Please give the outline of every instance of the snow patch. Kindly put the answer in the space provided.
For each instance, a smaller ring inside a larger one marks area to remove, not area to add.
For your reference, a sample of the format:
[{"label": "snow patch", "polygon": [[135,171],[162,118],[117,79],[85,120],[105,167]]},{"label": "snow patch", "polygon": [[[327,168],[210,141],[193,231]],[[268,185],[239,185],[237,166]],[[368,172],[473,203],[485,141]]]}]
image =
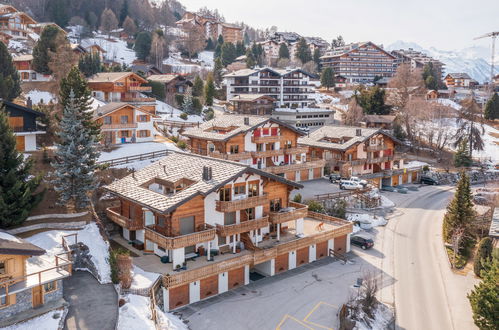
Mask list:
[{"label": "snow patch", "polygon": [[53,94],[47,91],[40,91],[35,89],[25,93],[26,98],[28,98],[29,97],[32,101],[33,105],[37,105],[42,103],[44,104],[48,104],[51,100],[53,104],[54,103],[57,103],[57,97]]},{"label": "snow patch", "polygon": [[5,232],[0,232],[0,239],[1,239],[18,243],[22,243],[22,241],[16,237]]},{"label": "snow patch", "polygon": [[56,330],[59,328],[59,324],[63,315],[63,311],[59,310],[54,310],[37,317],[29,320],[25,322],[18,323],[7,327],[2,328],[2,330]]},{"label": "snow patch", "polygon": [[133,266],[132,274],[133,278],[130,289],[143,289],[151,287],[153,284],[161,274],[154,273],[145,271],[140,268],[136,266]]}]

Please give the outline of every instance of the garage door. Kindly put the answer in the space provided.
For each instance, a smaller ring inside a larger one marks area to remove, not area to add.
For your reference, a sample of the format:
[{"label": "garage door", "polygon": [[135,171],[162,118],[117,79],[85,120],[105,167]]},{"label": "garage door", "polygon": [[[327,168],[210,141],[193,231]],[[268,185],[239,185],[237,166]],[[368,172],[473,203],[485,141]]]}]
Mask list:
[{"label": "garage door", "polygon": [[296,178],[295,171],[289,171],[291,172],[286,172],[285,176],[286,178],[287,179],[292,181],[296,181]]},{"label": "garage door", "polygon": [[239,286],[244,285],[244,268],[245,267],[229,271],[228,278],[229,283],[228,284],[228,289],[232,289]]},{"label": "garage door", "polygon": [[327,242],[326,240],[325,242],[317,243],[316,246],[316,259],[319,259],[327,256],[328,254],[327,247],[328,249]]},{"label": "garage door", "polygon": [[392,178],[392,185],[395,186],[399,185],[399,179],[398,175],[394,175]]},{"label": "garage door", "polygon": [[321,168],[315,168],[314,171],[314,179],[319,179],[321,176]]},{"label": "garage door", "polygon": [[289,254],[287,253],[276,257],[275,262],[275,274],[286,271],[288,270]]},{"label": "garage door", "polygon": [[189,303],[189,284],[169,289],[169,304],[170,309],[174,309],[181,306],[186,305]]},{"label": "garage door", "polygon": [[202,279],[200,282],[200,298],[202,299],[218,294],[218,275],[215,275],[208,278]]},{"label": "garage door", "polygon": [[25,136],[16,136],[16,149],[19,151],[24,151],[25,149]]},{"label": "garage door", "polygon": [[343,235],[345,236],[336,237],[334,240],[334,251],[342,254],[346,253],[346,245],[347,235]]},{"label": "garage door", "polygon": [[309,249],[310,248],[307,247],[297,250],[297,264],[298,266],[309,262]]}]

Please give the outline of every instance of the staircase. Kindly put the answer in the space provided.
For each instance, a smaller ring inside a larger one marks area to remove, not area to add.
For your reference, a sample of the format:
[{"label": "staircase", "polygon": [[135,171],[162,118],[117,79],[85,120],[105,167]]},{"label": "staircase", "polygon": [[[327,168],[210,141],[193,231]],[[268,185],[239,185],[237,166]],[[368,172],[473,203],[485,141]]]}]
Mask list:
[{"label": "staircase", "polygon": [[247,232],[240,234],[240,241],[244,243],[244,247],[249,250],[254,251],[260,250],[260,248],[256,247],[249,236]]}]

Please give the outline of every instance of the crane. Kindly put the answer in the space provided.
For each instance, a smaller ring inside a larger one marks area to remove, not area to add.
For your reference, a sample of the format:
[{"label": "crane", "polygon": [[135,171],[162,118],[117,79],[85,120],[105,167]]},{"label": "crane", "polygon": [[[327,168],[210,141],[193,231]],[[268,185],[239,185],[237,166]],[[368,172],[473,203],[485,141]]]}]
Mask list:
[{"label": "crane", "polygon": [[472,40],[475,40],[485,38],[492,38],[492,45],[491,64],[491,83],[492,85],[493,81],[495,70],[495,62],[494,64],[495,56],[495,42],[498,35],[499,37],[499,32],[491,32],[484,35],[477,37]]}]

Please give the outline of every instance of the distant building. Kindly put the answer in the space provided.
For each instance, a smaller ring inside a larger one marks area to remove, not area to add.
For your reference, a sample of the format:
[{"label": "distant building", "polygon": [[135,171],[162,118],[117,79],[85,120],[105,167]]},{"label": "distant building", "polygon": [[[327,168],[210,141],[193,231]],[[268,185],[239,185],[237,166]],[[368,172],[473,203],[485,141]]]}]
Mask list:
[{"label": "distant building", "polygon": [[375,77],[391,77],[395,74],[396,68],[396,57],[383,49],[382,47],[378,46],[371,42],[363,42],[359,43],[354,43],[341,47],[335,48],[321,57],[321,67],[332,67],[335,73],[346,78],[348,83],[361,83],[372,82]]},{"label": "distant building", "polygon": [[3,32],[17,39],[28,39],[30,33],[34,33],[30,26],[36,24],[37,22],[27,14],[19,11],[11,5],[0,4],[0,32]]},{"label": "distant building", "polygon": [[140,73],[146,76],[146,77],[150,77],[152,75],[159,75],[163,74],[163,72],[155,66],[151,64],[132,64],[130,68],[132,72],[139,74]]},{"label": "distant building", "polygon": [[148,80],[159,83],[163,84],[165,89],[165,102],[175,107],[175,95],[178,94],[183,95],[187,92],[188,88],[193,86],[193,83],[184,76],[176,74],[160,74],[158,75],[152,75],[148,77]]},{"label": "distant building", "polygon": [[267,115],[271,115],[275,107],[275,101],[272,97],[261,94],[242,94],[236,96],[229,100],[233,106],[233,111],[237,114],[259,115],[263,116]]},{"label": "distant building", "polygon": [[440,77],[443,75],[444,69],[445,64],[442,62],[433,58],[422,52],[416,51],[411,48],[405,49],[407,50],[402,49],[396,50],[391,51],[391,54],[397,58],[396,62],[397,66],[403,64],[409,64],[412,70],[418,69],[423,70],[424,66],[428,63],[432,63],[434,69],[438,72]]},{"label": "distant building", "polygon": [[393,129],[393,126],[396,116],[390,115],[365,115],[360,122],[361,123],[362,127],[371,128],[377,128],[389,130]]},{"label": "distant building", "polygon": [[473,79],[466,73],[450,73],[445,76],[444,81],[444,82],[448,88],[470,88],[475,86],[479,84]]},{"label": "distant building", "polygon": [[[288,48],[291,60],[295,57],[297,44],[302,37],[298,34],[293,32],[275,32],[268,35],[266,40],[258,43],[262,46],[264,51],[265,57],[269,65],[275,64],[279,57],[279,51],[281,44],[285,44]],[[323,39],[319,37],[304,37],[309,47],[312,54],[314,53],[316,49],[319,49],[320,53],[324,54],[330,46],[328,42]]]},{"label": "distant building", "polygon": [[335,111],[330,109],[322,108],[317,108],[308,107],[304,108],[298,108],[294,109],[290,108],[278,108],[273,111],[272,117],[288,124],[298,128],[302,128],[312,130],[319,128],[323,126],[330,125],[335,123],[334,116]]},{"label": "distant building", "polygon": [[5,108],[6,113],[7,111],[9,125],[12,129],[16,138],[16,148],[20,151],[36,151],[37,147],[37,136],[46,133],[37,123],[37,119],[44,116],[44,114],[21,105],[6,101],[0,101],[0,102]]},{"label": "distant building", "polygon": [[201,28],[207,40],[210,38],[215,41],[221,36],[222,36],[225,42],[230,42],[235,44],[244,40],[244,33],[242,28],[234,24],[225,23],[218,20],[216,18],[204,16],[191,12],[186,12],[182,18],[182,19],[176,22],[177,27],[185,31],[195,28]]},{"label": "distant building", "polygon": [[0,42],[2,42],[8,47],[10,39],[14,38],[10,35],[2,31],[0,31]]},{"label": "distant building", "polygon": [[20,76],[21,81],[27,81],[31,82],[36,81],[50,81],[53,76],[44,74],[38,73],[32,68],[33,56],[31,55],[20,55],[18,56],[13,56],[13,63],[17,70]]}]

